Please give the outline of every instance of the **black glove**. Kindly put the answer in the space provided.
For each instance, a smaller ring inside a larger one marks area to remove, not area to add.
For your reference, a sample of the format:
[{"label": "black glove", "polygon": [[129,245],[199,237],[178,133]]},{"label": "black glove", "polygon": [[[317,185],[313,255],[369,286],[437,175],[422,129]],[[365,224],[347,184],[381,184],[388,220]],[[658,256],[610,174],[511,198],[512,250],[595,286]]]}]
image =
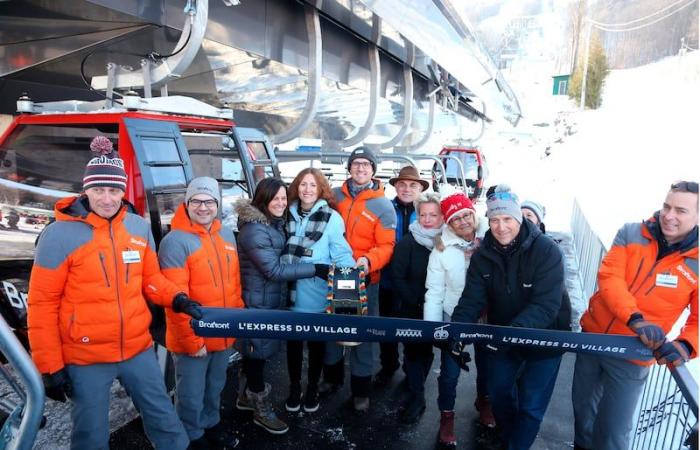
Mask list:
[{"label": "black glove", "polygon": [[184,313],[190,316],[194,319],[198,320],[202,318],[201,304],[191,299],[184,293],[178,293],[174,298],[172,304],[172,310],[177,313]]},{"label": "black glove", "polygon": [[322,279],[327,280],[328,278],[329,269],[329,265],[325,264],[314,264],[315,272],[315,277],[318,277]]},{"label": "black glove", "polygon": [[458,340],[454,340],[451,344],[450,354],[456,361],[460,368],[468,372],[469,370],[468,363],[471,362],[471,357],[469,353],[466,349],[467,344],[464,342]]},{"label": "black glove", "polygon": [[66,402],[66,399],[72,397],[72,384],[65,369],[62,369],[52,374],[42,374],[42,380],[45,388],[45,392],[47,397],[60,402]]},{"label": "black glove", "polygon": [[661,327],[651,322],[646,321],[640,313],[634,313],[630,318],[627,324],[629,328],[637,334],[644,345],[653,350],[655,350],[665,342],[666,338],[665,333]]},{"label": "black glove", "polygon": [[685,342],[677,340],[666,342],[653,352],[655,357],[656,357],[658,364],[672,364],[675,366],[679,366],[690,359],[690,350]]}]

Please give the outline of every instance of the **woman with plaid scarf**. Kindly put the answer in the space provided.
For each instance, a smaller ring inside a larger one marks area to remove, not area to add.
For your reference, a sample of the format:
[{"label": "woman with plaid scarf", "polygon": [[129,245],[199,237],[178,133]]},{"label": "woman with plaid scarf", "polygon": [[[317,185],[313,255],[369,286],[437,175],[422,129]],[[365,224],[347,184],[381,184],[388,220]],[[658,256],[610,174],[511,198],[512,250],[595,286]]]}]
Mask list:
[{"label": "woman with plaid scarf", "polygon": [[[302,262],[309,262],[317,264],[335,264],[339,266],[355,267],[355,262],[352,256],[352,251],[344,236],[345,228],[342,218],[332,207],[334,203],[334,197],[329,183],[320,171],[314,168],[308,168],[301,171],[292,182],[289,188],[289,199],[290,203],[287,227],[288,240],[280,261],[287,264]],[[318,277],[297,280],[291,292],[292,311],[323,313],[326,307],[327,281]],[[318,384],[323,364],[325,343],[308,341],[308,368],[306,393],[303,400],[303,408],[305,412],[314,412],[319,408],[318,393]],[[301,378],[304,341],[287,341],[287,358],[290,381],[290,391],[286,406],[287,411],[294,412],[302,409],[302,397]]]}]

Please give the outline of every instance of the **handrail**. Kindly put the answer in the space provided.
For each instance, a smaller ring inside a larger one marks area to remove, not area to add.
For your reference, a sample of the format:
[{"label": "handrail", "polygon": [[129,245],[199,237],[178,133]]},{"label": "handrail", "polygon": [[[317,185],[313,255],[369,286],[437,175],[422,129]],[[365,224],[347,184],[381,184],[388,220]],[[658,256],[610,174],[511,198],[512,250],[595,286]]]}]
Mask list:
[{"label": "handrail", "polygon": [[307,100],[298,121],[290,128],[276,135],[269,136],[273,144],[278,144],[286,142],[298,137],[311,123],[315,118],[321,93],[322,65],[322,42],[320,22],[318,10],[309,4],[305,4],[305,12],[306,26],[309,43],[308,66],[308,81]]},{"label": "handrail", "polygon": [[[9,363],[15,370],[18,377],[27,389],[26,393],[19,391],[16,385],[11,385],[22,400],[16,409],[17,417],[13,412],[7,420],[3,427],[3,435],[7,435],[8,427],[14,428],[10,432],[13,436],[7,448],[18,450],[30,450],[34,443],[38,431],[41,425],[45,399],[44,389],[40,375],[26,351],[2,316],[0,316],[0,351],[5,356]],[[14,418],[20,418],[19,426],[15,423]]]}]

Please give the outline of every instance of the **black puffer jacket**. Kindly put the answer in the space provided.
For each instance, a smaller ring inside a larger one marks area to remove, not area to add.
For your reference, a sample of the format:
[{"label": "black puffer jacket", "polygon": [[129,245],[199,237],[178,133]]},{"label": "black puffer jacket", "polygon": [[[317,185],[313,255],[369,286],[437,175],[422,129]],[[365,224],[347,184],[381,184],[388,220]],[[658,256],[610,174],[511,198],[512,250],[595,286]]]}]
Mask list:
[{"label": "black puffer jacket", "polygon": [[[250,199],[241,199],[234,205],[238,216],[238,247],[243,300],[247,308],[270,309],[279,309],[286,306],[288,298],[287,281],[314,276],[314,265],[309,263],[289,264],[280,264],[280,257],[286,242],[285,223],[283,219],[271,221],[259,210],[250,204]],[[280,340],[254,339],[242,339],[240,343],[245,356],[257,359],[267,359],[276,353],[280,346]]]},{"label": "black puffer jacket", "polygon": [[393,300],[399,303],[400,316],[413,319],[423,319],[423,307],[426,290],[425,286],[427,271],[431,250],[417,243],[410,231],[395,247],[390,266],[394,293]]},{"label": "black puffer jacket", "polygon": [[506,256],[496,249],[497,243],[489,231],[478,250],[473,254],[467,274],[466,286],[452,316],[452,321],[459,322],[476,323],[486,308],[488,324],[518,327],[565,330],[570,330],[570,320],[571,308],[565,288],[563,257],[560,249],[552,239],[542,234],[540,230],[528,220],[524,220],[518,238],[520,243],[513,253]]}]

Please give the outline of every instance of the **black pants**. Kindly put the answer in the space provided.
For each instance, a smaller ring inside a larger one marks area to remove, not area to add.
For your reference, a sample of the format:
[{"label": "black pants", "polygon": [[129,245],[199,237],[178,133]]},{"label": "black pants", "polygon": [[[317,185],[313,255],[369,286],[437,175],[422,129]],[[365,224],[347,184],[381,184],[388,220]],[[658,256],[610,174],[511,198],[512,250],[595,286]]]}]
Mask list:
[{"label": "black pants", "polygon": [[[394,342],[388,343],[380,343],[380,361],[382,369],[386,371],[396,371],[400,366],[399,358],[398,343]],[[396,304],[392,289],[388,289],[380,286],[379,291],[379,315],[382,317],[398,317],[399,305]]]},{"label": "black pants", "polygon": [[433,360],[433,345],[430,343],[404,343],[404,365],[406,372],[409,391],[416,395],[423,397],[425,381],[430,372]]},{"label": "black pants", "polygon": [[264,375],[265,361],[264,359],[260,359],[244,358],[243,363],[243,371],[246,376],[246,387],[252,392],[258,393],[264,391],[265,387]]},{"label": "black pants", "polygon": [[[308,355],[308,363],[307,382],[309,386],[314,386],[318,385],[322,369],[325,349],[325,342],[307,341]],[[303,353],[304,341],[293,341],[291,340],[287,342],[287,364],[290,382],[293,384],[301,382],[303,359]]]}]

